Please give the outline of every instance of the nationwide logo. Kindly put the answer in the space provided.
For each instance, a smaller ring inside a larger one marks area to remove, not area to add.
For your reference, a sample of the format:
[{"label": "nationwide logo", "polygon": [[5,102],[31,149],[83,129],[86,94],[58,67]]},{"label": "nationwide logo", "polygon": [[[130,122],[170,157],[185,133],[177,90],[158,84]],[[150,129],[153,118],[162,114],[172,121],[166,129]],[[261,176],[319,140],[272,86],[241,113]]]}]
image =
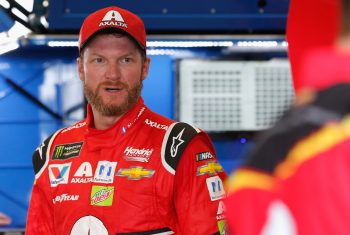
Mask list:
[{"label": "nationwide logo", "polygon": [[207,186],[211,200],[212,201],[218,200],[224,198],[226,194],[223,185],[222,181],[219,176],[216,176],[208,178],[207,177],[206,182]]},{"label": "nationwide logo", "polygon": [[57,195],[53,200],[54,205],[56,203],[62,203],[64,201],[77,201],[79,199],[79,195],[73,195],[64,194],[60,195]]},{"label": "nationwide logo", "polygon": [[223,168],[218,162],[214,161],[209,161],[205,165],[197,167],[197,176],[203,175],[205,174],[209,174],[207,175],[212,176],[219,172],[223,172]]},{"label": "nationwide logo", "polygon": [[113,183],[115,170],[117,165],[117,162],[103,161],[99,161],[96,169],[94,177],[93,182],[102,183]]},{"label": "nationwide logo", "polygon": [[111,206],[113,202],[114,188],[113,186],[92,186],[91,195],[90,199],[91,205],[100,206]]},{"label": "nationwide logo", "polygon": [[146,148],[139,149],[128,146],[124,151],[125,156],[123,157],[128,161],[135,161],[144,162],[148,162],[150,157],[153,152],[153,149],[144,149]]},{"label": "nationwide logo", "polygon": [[52,187],[56,187],[59,184],[67,184],[68,182],[69,173],[70,169],[71,163],[67,163],[65,164],[53,164],[49,165],[49,173],[50,183]]},{"label": "nationwide logo", "polygon": [[60,145],[55,146],[54,152],[53,153],[52,160],[63,160],[79,156],[82,148],[83,142],[79,142],[77,143],[72,143]]},{"label": "nationwide logo", "polygon": [[102,20],[99,25],[99,27],[110,26],[115,26],[119,27],[128,28],[128,27],[121,15],[118,11],[112,10],[108,12],[107,12]]},{"label": "nationwide logo", "polygon": [[201,161],[211,159],[215,158],[214,157],[210,152],[201,152],[203,153],[199,153],[195,155],[197,163],[199,161]]},{"label": "nationwide logo", "polygon": [[167,130],[168,128],[168,126],[166,125],[160,124],[156,122],[152,121],[148,119],[146,119],[145,122],[146,124],[152,127],[163,130]]},{"label": "nationwide logo", "polygon": [[119,169],[118,174],[117,172],[116,176],[121,176],[128,177],[129,180],[139,180],[142,178],[149,178],[153,176],[155,172],[154,170],[145,169],[142,167],[137,166],[133,166],[133,167],[121,169]]}]

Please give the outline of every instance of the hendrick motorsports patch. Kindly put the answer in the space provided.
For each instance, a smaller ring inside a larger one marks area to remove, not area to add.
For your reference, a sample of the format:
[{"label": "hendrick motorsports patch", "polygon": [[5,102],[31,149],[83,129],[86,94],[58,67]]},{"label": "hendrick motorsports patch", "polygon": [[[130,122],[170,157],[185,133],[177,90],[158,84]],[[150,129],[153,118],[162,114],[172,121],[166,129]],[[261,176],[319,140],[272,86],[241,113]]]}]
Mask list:
[{"label": "hendrick motorsports patch", "polygon": [[60,145],[56,145],[52,156],[52,160],[63,160],[79,156],[82,148],[83,142],[80,142],[76,143],[72,143]]}]

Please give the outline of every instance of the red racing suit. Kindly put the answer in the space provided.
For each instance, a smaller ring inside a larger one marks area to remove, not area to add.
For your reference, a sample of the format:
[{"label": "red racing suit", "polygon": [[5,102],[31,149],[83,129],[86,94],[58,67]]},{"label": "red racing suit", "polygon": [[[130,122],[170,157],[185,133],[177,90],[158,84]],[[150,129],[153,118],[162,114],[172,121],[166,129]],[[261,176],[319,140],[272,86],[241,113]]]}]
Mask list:
[{"label": "red racing suit", "polygon": [[177,123],[153,112],[144,105],[141,97],[137,104],[110,128],[106,130],[91,129],[92,115],[89,105],[86,119],[72,126],[59,130],[43,142],[33,154],[33,162],[35,177],[27,221],[26,235],[55,234],[59,235],[118,234],[221,234],[224,229],[222,198],[226,195],[222,184],[226,175],[221,165],[217,162],[214,148],[208,136],[202,131],[184,123]]}]

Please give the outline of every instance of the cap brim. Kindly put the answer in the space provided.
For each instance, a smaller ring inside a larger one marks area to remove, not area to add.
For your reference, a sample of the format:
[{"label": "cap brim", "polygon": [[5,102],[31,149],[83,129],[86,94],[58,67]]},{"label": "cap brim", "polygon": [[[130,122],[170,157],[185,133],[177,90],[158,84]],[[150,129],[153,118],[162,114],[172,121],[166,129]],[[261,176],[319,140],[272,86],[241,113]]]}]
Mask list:
[{"label": "cap brim", "polygon": [[88,37],[88,39],[83,42],[80,46],[79,48],[79,52],[81,52],[96,36],[100,34],[104,34],[117,33],[128,36],[128,38],[130,38],[141,50],[146,51],[146,48],[129,33],[121,29],[113,27],[106,27],[96,31]]}]

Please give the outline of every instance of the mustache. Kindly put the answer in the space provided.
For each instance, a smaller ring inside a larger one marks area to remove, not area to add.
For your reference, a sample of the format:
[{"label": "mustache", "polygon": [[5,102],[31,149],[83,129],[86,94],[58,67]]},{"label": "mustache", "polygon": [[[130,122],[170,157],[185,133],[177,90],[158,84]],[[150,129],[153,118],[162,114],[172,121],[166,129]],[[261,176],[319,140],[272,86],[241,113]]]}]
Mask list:
[{"label": "mustache", "polygon": [[129,89],[129,88],[128,84],[118,81],[105,81],[100,83],[99,83],[96,89],[97,90],[98,90],[103,86],[116,86],[121,87],[127,90]]}]

